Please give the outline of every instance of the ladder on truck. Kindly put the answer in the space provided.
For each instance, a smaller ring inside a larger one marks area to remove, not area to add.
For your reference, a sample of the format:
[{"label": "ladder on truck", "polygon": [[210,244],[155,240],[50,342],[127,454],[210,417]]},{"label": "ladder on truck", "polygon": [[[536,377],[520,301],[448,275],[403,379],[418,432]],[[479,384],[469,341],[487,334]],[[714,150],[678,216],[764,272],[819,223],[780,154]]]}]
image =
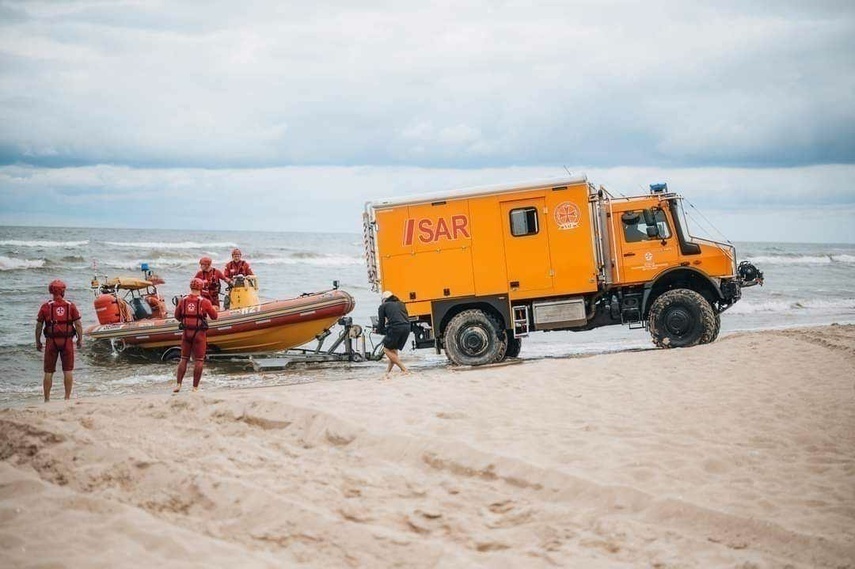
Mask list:
[{"label": "ladder on truck", "polygon": [[529,335],[529,309],[528,305],[520,305],[511,307],[513,311],[514,337],[525,337]]}]

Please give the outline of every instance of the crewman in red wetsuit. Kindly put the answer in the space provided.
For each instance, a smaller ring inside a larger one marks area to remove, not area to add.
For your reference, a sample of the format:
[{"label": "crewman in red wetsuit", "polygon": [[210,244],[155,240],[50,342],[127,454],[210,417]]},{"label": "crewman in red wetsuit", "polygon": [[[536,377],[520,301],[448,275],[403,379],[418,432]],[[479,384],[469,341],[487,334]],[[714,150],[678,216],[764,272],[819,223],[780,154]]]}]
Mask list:
[{"label": "crewman in red wetsuit", "polygon": [[230,284],[232,283],[232,279],[227,277],[218,269],[212,267],[212,259],[208,256],[200,258],[200,266],[201,270],[194,276],[203,281],[204,286],[201,292],[202,296],[210,301],[214,307],[219,308],[219,296],[222,286],[220,282],[224,280]]},{"label": "crewman in red wetsuit", "polygon": [[54,299],[43,304],[38,313],[35,334],[36,349],[41,352],[43,348],[41,337],[43,331],[46,338],[46,346],[44,346],[44,371],[43,386],[45,403],[50,400],[53,374],[56,370],[57,358],[61,357],[66,400],[70,400],[73,384],[74,354],[74,336],[77,336],[77,347],[82,349],[83,333],[79,311],[74,304],[64,299],[66,284],[60,280],[53,280],[47,288]]},{"label": "crewman in red wetsuit", "polygon": [[225,277],[233,279],[237,275],[249,276],[254,274],[247,262],[241,258],[242,256],[240,249],[236,248],[231,252],[232,260],[225,265],[224,271]]},{"label": "crewman in red wetsuit", "polygon": [[207,346],[207,319],[217,320],[218,316],[217,311],[209,300],[201,296],[204,284],[201,279],[193,278],[190,284],[191,294],[182,298],[177,304],[174,315],[183,330],[181,346],[181,358],[177,370],[177,385],[172,392],[179,393],[191,354],[194,360],[193,381],[193,391],[197,391],[201,378]]}]

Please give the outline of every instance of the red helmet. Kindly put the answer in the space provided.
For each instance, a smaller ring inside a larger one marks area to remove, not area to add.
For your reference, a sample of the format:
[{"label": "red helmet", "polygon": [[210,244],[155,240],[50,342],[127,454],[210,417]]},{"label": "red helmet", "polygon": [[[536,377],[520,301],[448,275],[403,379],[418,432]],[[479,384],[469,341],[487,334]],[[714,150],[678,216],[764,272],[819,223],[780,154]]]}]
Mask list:
[{"label": "red helmet", "polygon": [[208,265],[212,264],[212,260],[210,257],[204,256],[199,260],[200,265]]},{"label": "red helmet", "polygon": [[52,281],[49,285],[48,289],[50,294],[64,296],[66,289],[66,285],[62,280],[57,279],[57,280]]},{"label": "red helmet", "polygon": [[201,291],[204,288],[205,284],[203,280],[198,278],[193,278],[190,282],[190,289],[193,290],[197,290]]},{"label": "red helmet", "polygon": [[232,256],[237,255],[242,255],[241,250],[237,248],[235,248],[231,253]]}]

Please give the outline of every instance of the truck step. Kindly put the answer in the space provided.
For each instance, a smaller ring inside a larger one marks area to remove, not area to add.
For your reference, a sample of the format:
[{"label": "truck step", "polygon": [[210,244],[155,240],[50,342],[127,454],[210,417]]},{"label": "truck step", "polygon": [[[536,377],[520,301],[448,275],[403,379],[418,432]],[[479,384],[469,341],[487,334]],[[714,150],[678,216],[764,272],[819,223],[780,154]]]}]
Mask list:
[{"label": "truck step", "polygon": [[514,333],[515,337],[525,337],[529,335],[529,308],[527,305],[513,306],[513,313]]}]

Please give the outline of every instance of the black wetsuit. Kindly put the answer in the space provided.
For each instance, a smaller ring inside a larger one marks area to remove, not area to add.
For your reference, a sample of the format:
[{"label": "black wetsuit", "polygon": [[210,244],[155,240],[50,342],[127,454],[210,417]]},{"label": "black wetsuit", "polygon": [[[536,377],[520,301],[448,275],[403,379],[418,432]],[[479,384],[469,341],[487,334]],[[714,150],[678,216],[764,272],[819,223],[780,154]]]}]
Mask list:
[{"label": "black wetsuit", "polygon": [[380,306],[378,310],[378,332],[385,334],[383,341],[384,346],[388,349],[393,350],[401,350],[405,345],[410,332],[410,327],[409,316],[405,304],[393,295],[384,301]]}]

